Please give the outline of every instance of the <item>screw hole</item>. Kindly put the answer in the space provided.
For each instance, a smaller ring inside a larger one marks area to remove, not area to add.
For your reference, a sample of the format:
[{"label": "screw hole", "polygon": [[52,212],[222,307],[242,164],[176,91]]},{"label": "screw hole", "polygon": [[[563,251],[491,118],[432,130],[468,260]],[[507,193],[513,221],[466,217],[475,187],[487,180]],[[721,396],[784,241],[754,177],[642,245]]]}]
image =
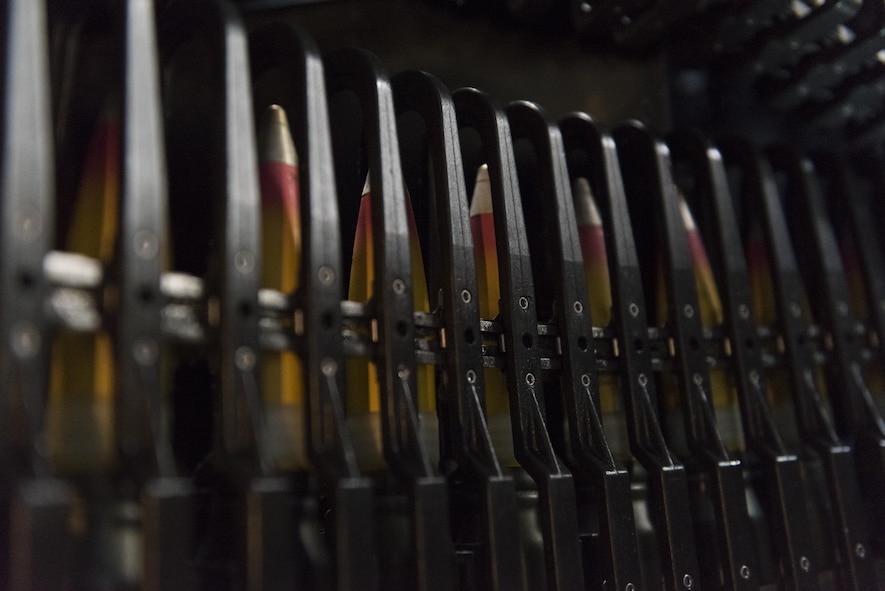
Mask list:
[{"label": "screw hole", "polygon": [[533,340],[531,335],[525,332],[522,336],[522,342],[525,347],[529,349],[531,348],[533,344]]},{"label": "screw hole", "polygon": [[634,349],[638,352],[642,352],[644,348],[644,343],[642,339],[635,339],[634,342]]},{"label": "screw hole", "polygon": [[577,340],[578,347],[583,351],[586,351],[589,345],[587,338],[583,336],[579,336]]},{"label": "screw hole", "polygon": [[473,344],[475,341],[475,334],[473,330],[469,328],[464,331],[464,335],[465,341],[469,344]]},{"label": "screw hole", "polygon": [[327,311],[322,314],[321,319],[321,324],[324,329],[332,329],[334,321],[334,316],[331,312]]},{"label": "screw hole", "polygon": [[407,336],[408,332],[408,324],[404,321],[398,321],[396,324],[396,332],[402,337]]},{"label": "screw hole", "polygon": [[699,349],[700,345],[698,339],[692,336],[689,340],[689,346],[691,350],[695,351]]},{"label": "screw hole", "polygon": [[246,301],[241,301],[238,306],[239,315],[243,318],[249,318],[252,314],[253,308],[250,302]]},{"label": "screw hole", "polygon": [[154,291],[149,285],[145,285],[140,287],[138,291],[138,299],[144,304],[151,304],[154,300]]},{"label": "screw hole", "polygon": [[36,284],[36,279],[30,272],[26,271],[21,271],[18,275],[18,282],[21,288],[28,289],[32,287]]}]

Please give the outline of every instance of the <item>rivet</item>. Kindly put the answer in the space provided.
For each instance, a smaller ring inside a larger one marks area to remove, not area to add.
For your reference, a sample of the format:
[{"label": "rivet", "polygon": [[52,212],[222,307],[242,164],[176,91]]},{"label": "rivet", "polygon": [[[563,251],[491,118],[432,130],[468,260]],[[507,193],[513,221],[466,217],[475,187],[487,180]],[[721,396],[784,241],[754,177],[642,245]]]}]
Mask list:
[{"label": "rivet", "polygon": [[520,297],[518,301],[520,308],[524,310],[528,309],[529,303],[527,298],[525,297]]},{"label": "rivet", "polygon": [[647,376],[643,373],[638,375],[637,380],[640,385],[640,386],[644,387],[648,384],[648,380]]},{"label": "rivet", "polygon": [[400,295],[404,293],[406,288],[405,282],[401,279],[394,279],[392,283],[392,288],[395,294]]},{"label": "rivet", "polygon": [[685,574],[683,577],[683,586],[687,589],[692,589],[693,587],[693,579],[690,574]]},{"label": "rivet", "polygon": [[20,359],[30,359],[38,353],[41,347],[41,338],[39,332],[30,322],[22,321],[12,327],[10,335],[11,348]]},{"label": "rivet", "polygon": [[323,285],[329,285],[333,282],[335,278],[335,274],[332,268],[328,266],[324,265],[319,268],[318,273],[318,277],[320,281]]},{"label": "rivet", "polygon": [[401,380],[406,380],[410,378],[411,373],[409,369],[405,367],[400,367],[397,374],[398,376]]},{"label": "rivet", "polygon": [[636,586],[632,583],[627,583],[625,587],[625,591],[636,591]]},{"label": "rivet", "polygon": [[151,260],[155,258],[159,251],[159,241],[157,236],[149,230],[145,229],[140,229],[135,232],[133,239],[133,247],[136,255],[143,260]]},{"label": "rivet", "polygon": [[475,371],[471,369],[472,370],[467,370],[466,374],[466,378],[469,384],[474,384],[476,381],[477,376]]},{"label": "rivet", "polygon": [[246,250],[240,250],[234,256],[234,265],[237,271],[242,274],[247,274],[253,272],[255,265],[255,258],[253,254]]},{"label": "rivet", "polygon": [[842,301],[838,301],[836,305],[838,313],[842,316],[846,316],[848,314],[849,308],[846,302]]},{"label": "rivet", "polygon": [[533,386],[535,383],[535,376],[531,373],[527,373],[525,377],[525,381],[529,386]]},{"label": "rivet", "polygon": [[153,339],[142,338],[135,341],[132,352],[135,361],[141,365],[151,365],[157,360],[158,354],[158,348],[156,343]]},{"label": "rivet", "polygon": [[789,306],[790,312],[792,316],[797,318],[801,316],[802,310],[799,304],[795,302],[791,302]]},{"label": "rivet", "polygon": [[860,543],[858,543],[855,547],[855,553],[860,559],[864,559],[866,555],[866,549],[864,545]]},{"label": "rivet", "polygon": [[750,311],[748,306],[745,304],[740,304],[738,308],[738,310],[739,316],[743,319],[748,319],[750,315]]},{"label": "rivet", "polygon": [[757,385],[759,384],[760,378],[759,374],[757,370],[751,370],[749,374],[749,378],[752,384]]},{"label": "rivet", "polygon": [[700,373],[697,373],[693,374],[692,379],[694,383],[695,384],[699,386],[703,384],[703,378]]},{"label": "rivet", "polygon": [[27,243],[33,241],[42,234],[42,226],[41,217],[38,211],[29,208],[19,211],[18,222],[15,226],[16,232],[20,240]]},{"label": "rivet", "polygon": [[323,374],[327,377],[331,377],[335,375],[337,371],[337,363],[334,359],[328,358],[324,358],[321,362],[321,370]]},{"label": "rivet", "polygon": [[811,564],[809,559],[805,556],[801,556],[799,562],[800,568],[805,572],[809,572],[811,567]]},{"label": "rivet", "polygon": [[592,10],[592,6],[587,2],[582,2],[580,5],[580,10],[585,13],[590,13]]},{"label": "rivet", "polygon": [[580,314],[583,310],[583,304],[579,301],[575,301],[573,306],[576,313]]},{"label": "rivet", "polygon": [[466,289],[465,289],[461,291],[461,298],[464,303],[468,303],[472,301],[472,296],[470,291]]},{"label": "rivet", "polygon": [[591,382],[591,377],[587,374],[583,374],[581,377],[581,383],[585,386],[589,386]]},{"label": "rivet", "polygon": [[238,348],[235,354],[235,361],[236,367],[243,371],[251,370],[255,364],[255,354],[250,347],[243,346],[243,347]]},{"label": "rivet", "polygon": [[628,306],[628,310],[632,317],[637,317],[639,313],[639,306],[635,303],[630,303]]},{"label": "rivet", "polygon": [[750,578],[751,573],[750,568],[746,565],[742,565],[739,572],[741,577],[746,580]]},{"label": "rivet", "polygon": [[694,310],[693,306],[689,305],[685,305],[683,309],[683,311],[684,315],[688,318],[692,318],[694,315]]}]

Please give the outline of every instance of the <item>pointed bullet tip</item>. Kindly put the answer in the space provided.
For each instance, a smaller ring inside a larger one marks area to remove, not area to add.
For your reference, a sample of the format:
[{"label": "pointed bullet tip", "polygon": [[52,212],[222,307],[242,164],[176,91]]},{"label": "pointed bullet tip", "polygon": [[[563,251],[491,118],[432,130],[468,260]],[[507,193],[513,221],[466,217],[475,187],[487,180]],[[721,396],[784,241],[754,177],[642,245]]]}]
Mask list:
[{"label": "pointed bullet tip", "polygon": [[580,177],[572,182],[573,199],[575,204],[576,221],[580,225],[602,226],[602,221],[589,182],[586,178]]},{"label": "pointed bullet tip", "polygon": [[370,193],[371,191],[371,179],[370,172],[367,172],[361,195],[365,195]]},{"label": "pointed bullet tip", "polygon": [[483,164],[477,171],[476,180],[470,207],[470,216],[487,213],[492,213],[492,199],[489,174],[487,165]]},{"label": "pointed bullet tip", "polygon": [[297,166],[298,160],[291,134],[288,119],[285,111],[281,106],[273,104],[266,108],[262,117],[258,142],[259,160],[265,162],[277,162]]},{"label": "pointed bullet tip", "polygon": [[696,223],[685,198],[680,192],[679,198],[680,200],[680,211],[686,231],[696,231],[697,229]]}]

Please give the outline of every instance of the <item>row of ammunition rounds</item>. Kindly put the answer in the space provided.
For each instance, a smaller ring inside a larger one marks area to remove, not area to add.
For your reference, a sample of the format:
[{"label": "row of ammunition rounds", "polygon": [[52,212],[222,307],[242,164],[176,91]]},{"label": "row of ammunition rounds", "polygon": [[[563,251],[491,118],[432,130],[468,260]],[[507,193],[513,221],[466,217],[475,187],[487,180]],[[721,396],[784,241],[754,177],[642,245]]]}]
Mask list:
[{"label": "row of ammunition rounds", "polygon": [[246,33],[237,11],[224,1],[173,2],[160,11],[144,0],[73,14],[48,10],[40,0],[10,0],[5,4],[0,169],[0,376],[6,385],[0,409],[0,587],[14,589],[549,590],[885,590],[885,346],[885,256],[882,164],[875,154],[807,156],[784,144],[762,148],[736,137],[681,131],[662,137],[637,122],[605,128],[582,112],[555,121],[535,103],[517,101],[503,108],[477,88],[450,91],[430,74],[408,71],[389,78],[376,58],[356,48],[321,54],[304,32],[278,23]]}]

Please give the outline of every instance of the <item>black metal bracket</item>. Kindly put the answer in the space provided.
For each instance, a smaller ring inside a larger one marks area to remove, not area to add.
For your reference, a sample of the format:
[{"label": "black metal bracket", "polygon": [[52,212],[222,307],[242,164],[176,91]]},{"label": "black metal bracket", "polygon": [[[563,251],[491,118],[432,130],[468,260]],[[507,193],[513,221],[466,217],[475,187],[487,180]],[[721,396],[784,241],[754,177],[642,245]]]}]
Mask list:
[{"label": "black metal bracket", "polygon": [[[303,242],[300,287],[292,297],[300,303],[306,342],[304,348],[306,405],[305,434],[312,463],[319,473],[321,481],[332,487],[335,510],[335,557],[337,590],[376,589],[377,577],[373,537],[374,531],[372,482],[360,474],[345,420],[340,300],[342,277],[337,198],[322,59],[312,40],[299,30],[283,24],[275,24],[257,30],[249,36],[252,80],[271,70],[283,72],[286,83],[274,89],[273,99],[291,116],[290,127],[299,160],[299,188]],[[262,541],[269,551],[278,543],[267,539]],[[291,561],[280,555],[281,565]],[[260,491],[253,487],[253,495]]]},{"label": "black metal bracket", "polygon": [[221,391],[219,399],[216,451],[220,462],[223,458],[246,459],[249,464],[256,457],[260,472],[268,473],[273,465],[265,444],[264,423],[257,388],[258,325],[257,320],[260,256],[260,208],[248,54],[246,33],[237,11],[227,2],[202,1],[174,4],[164,11],[160,24],[160,49],[164,65],[174,65],[174,57],[180,47],[200,37],[215,49],[207,66],[217,102],[206,106],[207,116],[220,136],[219,144],[208,152],[205,172],[217,194],[215,251],[210,262],[210,297],[215,303],[218,318],[216,336]]},{"label": "black metal bracket", "polygon": [[406,192],[401,171],[393,96],[389,81],[376,57],[361,50],[342,49],[325,56],[326,83],[329,95],[346,90],[356,93],[362,110],[362,136],[368,150],[373,199],[371,216],[375,240],[374,257],[375,270],[373,304],[378,326],[378,347],[376,357],[381,393],[382,433],[384,456],[393,473],[407,483],[413,510],[412,531],[417,560],[415,584],[419,590],[445,590],[453,587],[454,561],[448,526],[446,481],[434,474],[419,435],[419,420],[417,412],[416,362],[408,230],[405,198]]},{"label": "black metal bracket", "polygon": [[[215,413],[213,463],[232,484],[237,501],[244,505],[250,479],[257,474],[268,475],[274,465],[266,443],[267,437],[259,390],[258,365],[259,356],[258,297],[261,257],[260,201],[246,31],[235,8],[226,1],[206,1],[171,4],[161,15],[158,30],[159,52],[167,83],[164,98],[170,102],[175,93],[185,92],[173,83],[178,59],[196,45],[202,45],[204,52],[195,54],[202,60],[207,87],[212,89],[212,100],[202,100],[204,122],[215,135],[208,148],[200,151],[199,164],[203,177],[209,181],[206,194],[189,195],[193,208],[207,208],[215,214],[208,222],[214,244],[210,257],[205,293],[212,318],[209,331],[213,344],[208,360],[217,368],[220,391],[213,402]],[[258,549],[249,547],[244,534],[231,543],[237,559],[245,567]],[[186,136],[173,126],[166,129],[170,146],[194,145],[194,138]],[[166,501],[169,494],[176,495],[173,487],[155,495],[157,500]],[[184,512],[169,511],[168,516],[180,519]],[[242,523],[254,518],[246,512]],[[158,539],[169,538],[161,532]],[[183,585],[189,578],[181,577]]]},{"label": "black metal bracket", "polygon": [[14,589],[63,586],[70,573],[72,536],[69,527],[74,494],[71,485],[51,477],[45,428],[45,415],[48,392],[50,333],[44,307],[48,293],[42,264],[54,241],[55,211],[54,154],[51,122],[46,5],[43,1],[12,0],[4,4],[0,19],[3,43],[0,88],[0,138],[0,332],[0,373],[7,383],[0,401],[0,488],[0,524],[4,533],[0,537],[0,581],[9,581]]},{"label": "black metal bracket", "polygon": [[562,365],[559,371],[559,381],[570,432],[571,454],[577,462],[575,468],[588,476],[597,492],[597,507],[603,540],[601,544],[604,565],[600,573],[601,579],[590,584],[600,584],[608,580],[618,589],[642,583],[630,495],[631,476],[610,450],[602,427],[595,353],[592,343],[592,322],[581,248],[561,134],[541,107],[532,103],[516,102],[508,106],[507,111],[513,142],[527,140],[534,151],[537,165],[532,171],[537,183],[531,193],[523,187],[522,198],[536,201],[543,212],[541,223],[547,236],[552,267],[547,276],[553,286],[554,322],[559,330]]},{"label": "black metal bracket", "polygon": [[783,340],[786,360],[792,380],[792,392],[799,428],[805,443],[819,454],[826,474],[827,487],[833,512],[835,543],[846,585],[853,589],[870,588],[873,584],[872,560],[867,560],[868,534],[860,499],[858,477],[855,467],[852,449],[839,440],[828,409],[818,389],[815,376],[814,345],[808,337],[809,328],[802,305],[802,284],[776,182],[770,165],[753,144],[733,137],[723,137],[716,142],[727,166],[739,169],[745,175],[742,197],[747,208],[761,218],[767,254],[774,280],[778,325]]},{"label": "black metal bracket", "polygon": [[[798,256],[798,261],[806,279],[811,306],[818,316],[832,346],[833,362],[824,367],[837,429],[843,440],[851,443],[854,450],[859,474],[870,485],[866,490],[876,491],[872,497],[881,496],[881,487],[885,485],[885,421],[874,400],[863,371],[863,344],[856,334],[856,321],[850,305],[851,297],[838,244],[817,173],[811,160],[790,148],[779,146],[768,152],[775,171],[785,173],[784,210]],[[884,525],[882,518],[875,518],[876,529]]]},{"label": "black metal bracket", "polygon": [[[839,248],[813,164],[808,158],[785,146],[781,146],[768,151],[775,173],[784,172],[786,184],[783,200],[784,212],[797,254],[797,259],[806,279],[815,277],[815,287],[808,290],[811,306],[831,339],[835,363],[827,365],[828,384],[837,428],[843,438],[855,437],[859,439],[871,436],[880,440],[885,439],[885,422],[874,404],[861,372],[861,343],[855,336],[855,320],[850,309],[850,296]],[[878,470],[873,466],[867,466],[872,473]]]},{"label": "black metal bracket", "polygon": [[666,588],[671,591],[684,589],[685,581],[700,581],[691,517],[685,469],[671,453],[664,438],[657,416],[658,407],[652,362],[649,352],[649,334],[641,276],[615,143],[590,117],[582,113],[568,115],[560,124],[571,178],[585,177],[591,183],[604,221],[606,244],[612,281],[613,321],[620,347],[620,374],[628,420],[628,431],[632,453],[648,471],[651,494],[649,499],[663,562],[663,577]]},{"label": "black metal bracket", "polygon": [[164,263],[164,249],[169,248],[166,161],[153,0],[127,0],[125,7],[124,92],[121,196],[117,242],[113,267],[118,285],[118,311],[114,326],[116,371],[120,390],[116,405],[117,442],[123,462],[123,472],[140,483],[146,482],[142,494],[144,533],[144,588],[153,590],[190,588],[190,567],[188,560],[193,551],[193,489],[189,480],[178,478],[169,431],[168,403],[162,388],[161,364],[165,349],[161,326],[162,300],[160,286]]},{"label": "black metal bracket", "polygon": [[[445,363],[447,378],[441,388],[438,403],[441,407],[454,406],[453,413],[441,414],[453,458],[470,473],[479,489],[484,523],[482,537],[486,576],[484,582],[486,588],[502,591],[520,586],[518,564],[522,561],[518,544],[516,494],[513,479],[502,471],[496,457],[486,421],[482,341],[479,334],[478,291],[468,205],[455,110],[450,93],[437,79],[428,74],[414,71],[398,74],[392,80],[396,110],[399,115],[411,111],[418,113],[424,121],[428,156],[433,172],[433,204],[436,214],[439,250],[439,266],[448,271],[431,276],[430,295],[440,293],[440,301],[430,307],[440,310],[447,336]],[[403,143],[401,137],[401,150],[419,149]]]},{"label": "black metal bracket", "polygon": [[541,366],[537,350],[538,324],[531,264],[516,174],[512,142],[506,117],[480,90],[465,88],[453,92],[459,129],[474,129],[481,138],[483,162],[488,165],[492,196],[501,289],[501,320],[505,328],[503,338],[506,351],[507,377],[515,456],[538,485],[541,499],[541,519],[547,566],[548,586],[558,590],[584,587],[583,575],[579,556],[575,491],[572,476],[554,452],[547,429],[541,378]]},{"label": "black metal bracket", "polygon": [[743,252],[743,246],[722,157],[713,144],[697,131],[681,130],[667,137],[674,165],[686,164],[691,171],[693,191],[686,191],[686,198],[697,212],[699,225],[713,255],[713,268],[717,284],[723,293],[725,325],[735,365],[733,373],[738,386],[742,423],[748,447],[756,453],[763,465],[764,479],[770,490],[769,510],[773,516],[772,537],[779,541],[782,570],[791,588],[797,591],[818,589],[817,572],[810,567],[804,569],[800,557],[813,555],[812,537],[805,491],[801,476],[802,466],[798,456],[787,451],[765,397],[765,383],[762,350],[757,340],[758,331],[752,309],[749,274]]},{"label": "black metal bracket", "polygon": [[[675,346],[676,372],[681,384],[681,400],[687,440],[693,454],[709,477],[715,507],[719,565],[706,571],[705,579],[710,584],[721,578],[729,589],[758,589],[757,559],[751,537],[744,489],[743,464],[729,453],[718,431],[711,398],[709,365],[700,344],[703,338],[694,266],[689,249],[675,184],[672,177],[669,149],[641,124],[633,122],[620,127],[614,132],[634,230],[651,233],[647,240],[657,237],[664,247],[660,255],[666,283],[667,319]],[[647,257],[641,264],[653,266],[659,261]],[[654,289],[651,283],[645,289]]]}]

